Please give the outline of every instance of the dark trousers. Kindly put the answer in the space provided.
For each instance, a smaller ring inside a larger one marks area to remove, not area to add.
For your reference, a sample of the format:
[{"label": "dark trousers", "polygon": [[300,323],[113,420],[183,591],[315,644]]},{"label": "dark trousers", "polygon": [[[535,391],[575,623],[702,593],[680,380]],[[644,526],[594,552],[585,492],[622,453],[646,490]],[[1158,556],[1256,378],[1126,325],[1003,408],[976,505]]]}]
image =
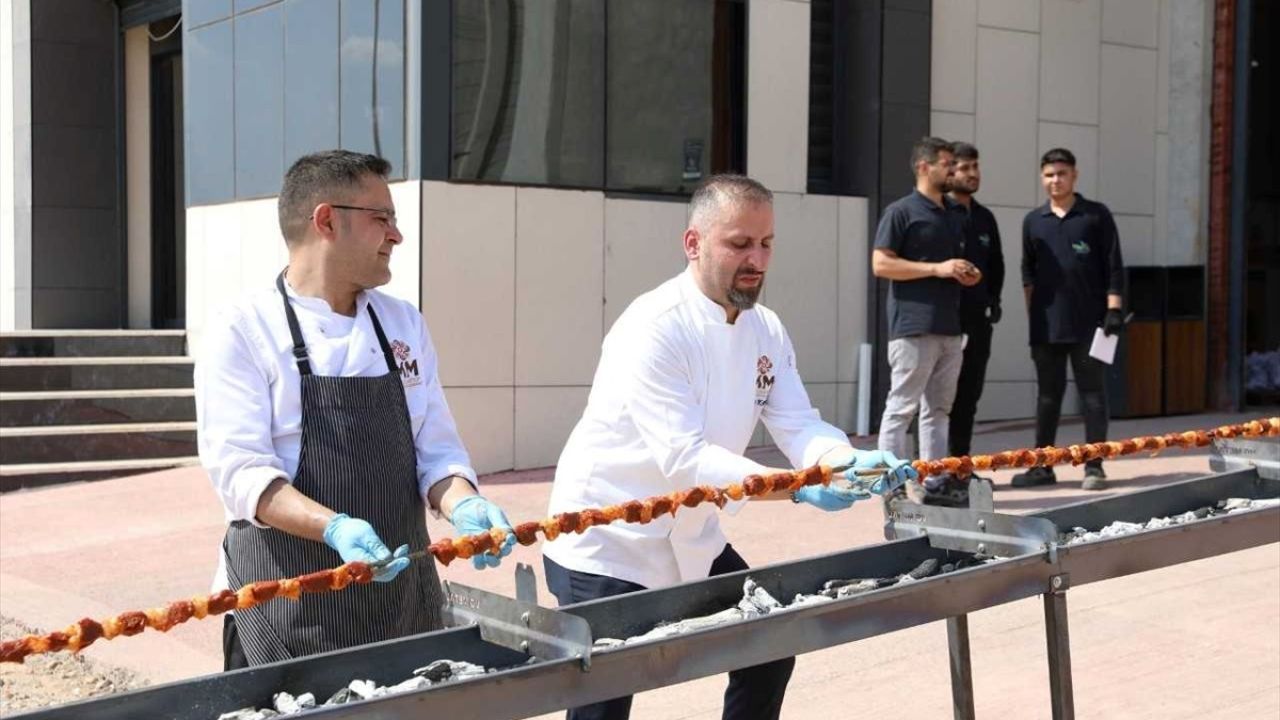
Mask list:
[{"label": "dark trousers", "polygon": [[[727,720],[766,719],[775,720],[779,717],[786,688],[795,664],[794,657],[730,672],[724,699],[723,718]],[[647,589],[639,585],[610,577],[569,570],[544,557],[544,565],[548,587],[561,604],[565,605]],[[626,720],[630,714],[632,697],[628,696],[588,706],[570,709],[566,716],[567,720]],[[708,576],[714,576],[747,569],[748,565],[731,546],[727,547],[713,563]]]},{"label": "dark trousers", "polygon": [[223,639],[224,661],[224,671],[227,671],[249,667],[248,661],[240,641],[233,614],[228,613],[224,617]]},{"label": "dark trousers", "polygon": [[952,456],[970,455],[972,435],[977,406],[983,391],[987,366],[991,351],[992,325],[983,321],[975,327],[966,329],[968,337],[965,347],[955,397],[950,414],[948,454]]},{"label": "dark trousers", "polygon": [[[1084,420],[1086,442],[1098,442],[1106,440],[1108,425],[1108,409],[1105,388],[1105,365],[1088,355],[1090,342],[1067,344],[1041,344],[1032,346],[1032,357],[1036,369],[1038,389],[1036,424],[1036,446],[1041,447],[1055,444],[1066,382],[1066,367],[1069,359],[1079,393]],[[1101,467],[1101,460],[1089,461],[1088,466]]]}]

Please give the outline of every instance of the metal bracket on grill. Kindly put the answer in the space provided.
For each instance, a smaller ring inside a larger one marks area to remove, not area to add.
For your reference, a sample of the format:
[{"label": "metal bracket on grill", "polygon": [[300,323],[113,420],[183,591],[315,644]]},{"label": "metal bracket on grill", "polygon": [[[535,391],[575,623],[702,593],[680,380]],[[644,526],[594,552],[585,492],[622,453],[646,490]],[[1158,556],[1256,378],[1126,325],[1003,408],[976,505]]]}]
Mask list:
[{"label": "metal bracket on grill", "polygon": [[931,546],[943,549],[990,555],[1009,556],[1036,553],[1049,553],[1051,562],[1056,560],[1057,528],[1053,523],[1042,518],[1016,516],[983,511],[923,505],[907,502],[898,502],[892,509],[886,521],[886,538],[897,539],[924,536],[928,538]]},{"label": "metal bracket on grill", "polygon": [[584,671],[590,670],[592,639],[589,623],[583,618],[476,588],[446,581],[444,587],[446,602],[444,608],[446,623],[451,626],[477,625],[483,640],[546,660],[579,659]]}]

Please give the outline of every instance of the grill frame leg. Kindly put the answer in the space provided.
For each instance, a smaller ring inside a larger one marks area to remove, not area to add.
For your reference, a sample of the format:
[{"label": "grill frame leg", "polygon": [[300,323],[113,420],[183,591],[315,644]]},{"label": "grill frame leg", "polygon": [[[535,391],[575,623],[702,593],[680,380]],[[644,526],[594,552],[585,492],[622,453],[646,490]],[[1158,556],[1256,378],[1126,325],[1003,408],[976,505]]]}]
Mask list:
[{"label": "grill frame leg", "polygon": [[1074,720],[1074,703],[1066,590],[1070,584],[1066,574],[1052,577],[1050,591],[1043,595],[1052,716],[1054,720]]},{"label": "grill frame leg", "polygon": [[948,640],[954,720],[975,720],[974,699],[967,614],[947,618],[946,623]]}]

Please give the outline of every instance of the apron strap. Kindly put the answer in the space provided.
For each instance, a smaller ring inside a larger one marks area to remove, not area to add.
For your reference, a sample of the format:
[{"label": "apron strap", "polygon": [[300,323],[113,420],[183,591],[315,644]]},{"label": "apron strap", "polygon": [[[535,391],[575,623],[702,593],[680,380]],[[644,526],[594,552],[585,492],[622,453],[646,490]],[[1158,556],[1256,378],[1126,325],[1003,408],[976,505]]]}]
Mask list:
[{"label": "apron strap", "polygon": [[371,301],[368,305],[368,311],[389,371],[392,373],[399,373],[400,370],[395,361],[393,353],[386,338],[384,331],[374,309]]},{"label": "apron strap", "polygon": [[308,357],[307,350],[296,315],[291,306],[285,286],[284,278],[287,271],[287,266],[277,278],[276,285],[283,301],[286,316],[293,343],[293,353],[301,376],[310,376],[312,372]]}]

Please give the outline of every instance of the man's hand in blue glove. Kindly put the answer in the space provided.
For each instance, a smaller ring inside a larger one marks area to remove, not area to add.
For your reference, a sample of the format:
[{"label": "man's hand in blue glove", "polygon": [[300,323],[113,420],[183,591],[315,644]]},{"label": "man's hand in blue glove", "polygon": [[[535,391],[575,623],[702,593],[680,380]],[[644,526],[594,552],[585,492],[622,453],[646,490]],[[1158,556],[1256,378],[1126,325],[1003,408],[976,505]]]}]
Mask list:
[{"label": "man's hand in blue glove", "polygon": [[[918,478],[918,474],[909,462],[901,460],[888,451],[870,450],[862,451],[850,449],[844,453],[832,452],[826,459],[832,467],[850,465],[849,469],[843,473],[843,480],[852,485],[852,491],[860,497],[867,497],[871,494],[883,495],[893,491],[910,481]],[[859,471],[881,469],[885,472],[877,477],[859,477]]]},{"label": "man's hand in blue glove", "polygon": [[809,504],[828,512],[849,509],[857,499],[868,497],[864,494],[860,494],[851,488],[838,487],[833,484],[829,486],[817,485],[804,486],[792,493],[793,502]]},{"label": "man's hand in blue glove", "polygon": [[383,561],[393,556],[397,559],[374,571],[373,579],[378,582],[388,582],[392,580],[409,565],[410,561],[406,556],[410,550],[407,545],[400,546],[393,554],[382,541],[373,528],[367,521],[339,513],[330,520],[324,529],[323,536],[325,543],[338,552],[345,562],[358,561],[368,563]]},{"label": "man's hand in blue glove", "polygon": [[516,541],[512,526],[501,509],[480,495],[469,495],[454,505],[450,520],[459,534],[466,535],[485,533],[494,528],[500,528],[508,531],[507,537],[497,554],[485,553],[472,556],[472,561],[476,569],[498,566],[502,558],[509,554]]}]

